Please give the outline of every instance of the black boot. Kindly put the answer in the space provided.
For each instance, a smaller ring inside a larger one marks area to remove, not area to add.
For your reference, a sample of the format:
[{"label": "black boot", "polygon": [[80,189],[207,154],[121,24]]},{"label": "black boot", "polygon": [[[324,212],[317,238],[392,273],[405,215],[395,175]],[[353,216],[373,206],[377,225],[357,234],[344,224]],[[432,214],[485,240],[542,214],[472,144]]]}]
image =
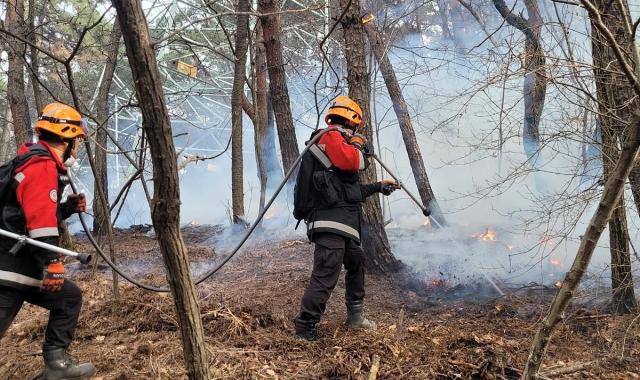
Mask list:
[{"label": "black boot", "polygon": [[295,320],[295,333],[294,338],[299,339],[303,339],[309,341],[314,341],[319,338],[317,333],[316,326],[317,321],[309,321],[297,318]]},{"label": "black boot", "polygon": [[43,373],[43,380],[80,380],[89,379],[97,372],[93,364],[89,363],[78,364],[71,360],[71,359],[64,348],[43,349],[43,354],[45,366]]},{"label": "black boot", "polygon": [[350,301],[346,303],[347,309],[347,324],[349,328],[356,329],[372,330],[376,330],[376,326],[375,322],[369,320],[364,317],[363,312],[363,300],[357,301]]}]

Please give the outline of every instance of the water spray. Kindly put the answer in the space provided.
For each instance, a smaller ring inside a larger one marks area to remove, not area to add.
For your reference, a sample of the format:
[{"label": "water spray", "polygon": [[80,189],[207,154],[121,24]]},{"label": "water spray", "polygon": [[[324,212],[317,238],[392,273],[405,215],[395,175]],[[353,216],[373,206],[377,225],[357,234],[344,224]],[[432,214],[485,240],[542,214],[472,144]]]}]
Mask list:
[{"label": "water spray", "polygon": [[[436,226],[441,229],[443,228],[442,224],[438,222],[436,218],[432,217],[429,217],[431,213],[429,208],[421,203],[415,195],[410,191],[406,187],[392,171],[382,162],[380,158],[375,155],[371,155],[381,166],[397,183],[400,188],[405,191],[405,192],[416,205],[421,209],[422,213],[432,221],[433,221]],[[490,285],[502,296],[506,295],[498,286],[495,282],[485,271],[480,268],[480,272]],[[463,248],[461,244],[452,238],[447,238],[452,242],[460,248]]]}]

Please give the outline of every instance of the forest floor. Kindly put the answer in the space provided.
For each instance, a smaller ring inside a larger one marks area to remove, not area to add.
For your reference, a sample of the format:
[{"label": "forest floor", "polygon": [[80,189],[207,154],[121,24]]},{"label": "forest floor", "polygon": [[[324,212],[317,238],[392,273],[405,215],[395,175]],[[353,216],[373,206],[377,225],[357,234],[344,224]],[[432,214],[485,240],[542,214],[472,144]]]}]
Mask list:
[{"label": "forest floor", "polygon": [[[197,288],[205,330],[211,373],[215,379],[367,379],[375,356],[380,358],[378,379],[517,379],[524,365],[531,339],[554,294],[554,289],[519,289],[499,298],[457,299],[446,284],[425,280],[423,289],[417,289],[416,280],[401,274],[396,276],[368,275],[367,280],[366,314],[379,324],[376,332],[349,331],[345,328],[344,283],[341,279],[328,305],[326,314],[319,326],[323,338],[313,343],[292,339],[293,323],[310,272],[313,246],[301,241],[288,240],[279,242],[251,243],[220,272]],[[172,298],[168,295],[142,291],[120,279],[120,295],[117,300],[112,297],[111,272],[101,265],[94,277],[91,268],[70,262],[67,266],[71,278],[84,290],[84,306],[71,352],[78,360],[91,360],[98,369],[97,379],[186,379]],[[611,316],[596,306],[574,304],[553,336],[541,371],[548,379],[640,379],[640,326],[637,316]],[[46,310],[25,304],[0,345],[0,379],[28,379],[37,374],[41,366],[40,347],[46,323]],[[164,276],[157,242],[142,231],[126,230],[117,232],[115,239],[120,264],[138,278],[162,286]],[[214,227],[196,226],[187,228],[184,233],[195,273],[211,266],[211,258],[218,257],[207,239],[216,231]],[[78,237],[78,251],[92,251],[84,238]]]}]

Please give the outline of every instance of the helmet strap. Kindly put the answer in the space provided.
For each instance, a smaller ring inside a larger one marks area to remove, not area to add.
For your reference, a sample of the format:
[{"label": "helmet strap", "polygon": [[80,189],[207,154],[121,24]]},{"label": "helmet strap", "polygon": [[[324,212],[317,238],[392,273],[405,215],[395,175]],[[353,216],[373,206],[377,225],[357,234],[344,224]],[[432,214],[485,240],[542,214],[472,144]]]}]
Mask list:
[{"label": "helmet strap", "polygon": [[72,157],[72,152],[74,148],[75,140],[73,139],[65,139],[64,141],[67,145],[64,151],[62,159],[63,163],[67,161],[68,159]]}]

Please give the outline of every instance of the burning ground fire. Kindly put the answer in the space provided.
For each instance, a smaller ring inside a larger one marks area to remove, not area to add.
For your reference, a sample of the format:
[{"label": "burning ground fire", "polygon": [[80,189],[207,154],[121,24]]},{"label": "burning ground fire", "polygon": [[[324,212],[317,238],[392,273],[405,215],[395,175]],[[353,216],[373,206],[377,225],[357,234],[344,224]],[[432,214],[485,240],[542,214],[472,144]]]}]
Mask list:
[{"label": "burning ground fire", "polygon": [[485,241],[496,241],[496,232],[491,227],[487,227],[486,231],[483,233],[479,233],[472,235],[472,236],[478,240]]}]

